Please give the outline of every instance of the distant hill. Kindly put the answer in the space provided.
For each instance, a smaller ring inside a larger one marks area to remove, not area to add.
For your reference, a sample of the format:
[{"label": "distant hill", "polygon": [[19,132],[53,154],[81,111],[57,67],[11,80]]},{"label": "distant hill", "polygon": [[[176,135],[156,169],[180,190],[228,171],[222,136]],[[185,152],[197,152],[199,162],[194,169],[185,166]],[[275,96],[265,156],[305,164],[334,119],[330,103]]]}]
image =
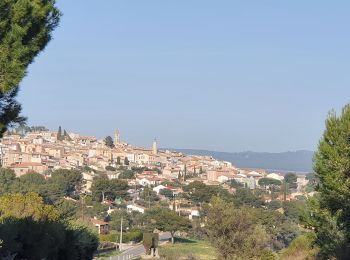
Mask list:
[{"label": "distant hill", "polygon": [[305,150],[296,151],[292,152],[270,153],[266,152],[250,152],[252,151],[232,153],[228,152],[221,152],[204,150],[186,149],[172,149],[186,154],[195,155],[207,155],[212,156],[217,159],[232,162],[236,166],[240,168],[258,168],[270,170],[288,171],[303,172],[312,172],[312,161],[314,152]]}]

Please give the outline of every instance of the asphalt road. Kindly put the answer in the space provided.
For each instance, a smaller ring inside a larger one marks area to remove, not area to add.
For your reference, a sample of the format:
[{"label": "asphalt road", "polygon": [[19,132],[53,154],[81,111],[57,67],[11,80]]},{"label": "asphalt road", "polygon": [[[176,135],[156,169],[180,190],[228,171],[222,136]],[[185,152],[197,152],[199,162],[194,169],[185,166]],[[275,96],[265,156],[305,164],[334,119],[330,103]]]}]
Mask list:
[{"label": "asphalt road", "polygon": [[[132,259],[133,257],[140,256],[145,253],[145,251],[143,246],[142,244],[140,245],[136,245],[123,252],[123,253],[118,256],[111,257],[110,259],[113,260],[123,260]],[[170,233],[166,232],[162,233],[160,233],[160,241],[163,242],[169,240],[171,237]]]}]

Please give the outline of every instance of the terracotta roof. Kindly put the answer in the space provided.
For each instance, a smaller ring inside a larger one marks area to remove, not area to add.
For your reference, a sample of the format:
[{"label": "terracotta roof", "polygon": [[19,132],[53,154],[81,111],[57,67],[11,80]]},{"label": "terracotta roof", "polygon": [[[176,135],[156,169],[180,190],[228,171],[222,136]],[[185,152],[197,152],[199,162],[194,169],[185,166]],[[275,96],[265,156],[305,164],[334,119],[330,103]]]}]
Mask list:
[{"label": "terracotta roof", "polygon": [[23,168],[35,166],[45,166],[41,163],[31,162],[26,162],[17,164],[11,166],[11,168]]},{"label": "terracotta roof", "polygon": [[91,219],[91,222],[95,225],[108,225],[108,223],[101,220],[95,219]]}]

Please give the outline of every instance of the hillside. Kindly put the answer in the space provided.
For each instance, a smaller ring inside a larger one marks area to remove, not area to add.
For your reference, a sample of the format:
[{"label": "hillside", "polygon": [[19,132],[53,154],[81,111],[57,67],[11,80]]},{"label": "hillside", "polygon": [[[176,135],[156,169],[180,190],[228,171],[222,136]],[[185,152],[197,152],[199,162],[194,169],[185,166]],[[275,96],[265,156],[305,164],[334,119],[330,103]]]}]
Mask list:
[{"label": "hillside", "polygon": [[312,161],[314,153],[315,152],[303,150],[291,152],[272,153],[264,152],[250,152],[252,151],[232,153],[228,152],[221,152],[204,150],[188,149],[174,149],[174,150],[188,154],[197,155],[208,155],[212,156],[217,159],[232,162],[236,166],[242,168],[260,168],[264,169],[285,171],[306,172],[312,172]]}]

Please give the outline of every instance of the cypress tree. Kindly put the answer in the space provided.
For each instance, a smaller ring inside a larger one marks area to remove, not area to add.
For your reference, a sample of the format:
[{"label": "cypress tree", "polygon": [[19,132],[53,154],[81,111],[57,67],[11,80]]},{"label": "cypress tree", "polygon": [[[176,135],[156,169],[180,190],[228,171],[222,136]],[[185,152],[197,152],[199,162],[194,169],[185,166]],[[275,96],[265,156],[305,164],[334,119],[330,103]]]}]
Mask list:
[{"label": "cypress tree", "polygon": [[62,140],[62,131],[61,126],[59,126],[57,136],[57,140],[60,141]]}]

